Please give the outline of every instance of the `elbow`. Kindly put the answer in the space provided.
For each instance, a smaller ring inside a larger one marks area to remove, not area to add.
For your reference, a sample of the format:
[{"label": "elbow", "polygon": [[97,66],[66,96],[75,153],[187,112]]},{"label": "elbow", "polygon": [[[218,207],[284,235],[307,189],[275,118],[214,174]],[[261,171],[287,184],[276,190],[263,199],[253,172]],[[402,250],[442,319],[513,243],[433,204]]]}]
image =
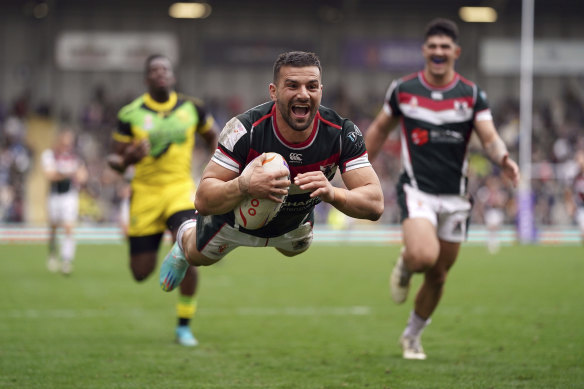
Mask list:
[{"label": "elbow", "polygon": [[203,196],[199,196],[198,194],[195,196],[195,200],[194,205],[197,212],[203,216],[206,216],[210,215],[210,212],[207,205],[209,203],[204,200]]},{"label": "elbow", "polygon": [[381,204],[373,210],[373,212],[369,215],[368,220],[374,221],[378,221],[381,217],[382,216],[384,211],[384,206],[382,201]]},{"label": "elbow", "polygon": [[366,218],[367,219],[373,221],[378,221],[381,217],[383,215],[384,209],[384,204],[383,197],[381,197],[381,198],[371,203],[371,208]]},{"label": "elbow", "polygon": [[378,221],[381,217],[383,215],[384,209],[384,196],[382,191],[380,187],[380,189],[376,200],[372,202],[373,206],[372,207],[372,212],[370,216],[369,220],[374,221]]}]

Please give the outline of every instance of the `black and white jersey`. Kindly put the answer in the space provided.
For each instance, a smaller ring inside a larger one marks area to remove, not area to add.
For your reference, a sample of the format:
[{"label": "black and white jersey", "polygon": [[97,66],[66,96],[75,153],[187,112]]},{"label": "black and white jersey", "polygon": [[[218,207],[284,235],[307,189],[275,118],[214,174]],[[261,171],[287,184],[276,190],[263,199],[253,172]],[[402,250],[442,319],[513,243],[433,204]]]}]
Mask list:
[{"label": "black and white jersey", "polygon": [[493,120],[485,95],[477,85],[456,74],[452,82],[443,87],[432,86],[426,81],[422,71],[394,81],[390,86],[385,97],[384,110],[388,115],[401,118],[401,144],[403,173],[400,181],[405,182],[424,192],[434,194],[458,194],[463,195],[467,193],[467,173],[468,167],[467,148],[472,132],[474,120]]},{"label": "black and white jersey", "polygon": [[65,177],[60,180],[50,182],[50,192],[53,194],[63,194],[73,190],[77,190],[73,178],[75,174],[81,167],[83,163],[80,157],[75,152],[56,152],[52,149],[45,149],[41,155],[41,160],[42,166],[45,171],[53,171]]},{"label": "black and white jersey", "polygon": [[[316,115],[312,132],[307,140],[299,144],[293,144],[286,141],[278,129],[276,121],[276,109],[274,102],[267,102],[233,118],[225,126],[220,135],[218,147],[211,160],[227,169],[240,174],[248,163],[264,152],[276,152],[284,157],[290,169],[292,183],[296,174],[321,170],[330,182],[339,168],[341,173],[370,165],[362,134],[356,125],[349,120],[341,117],[331,109],[321,106]],[[314,207],[322,200],[309,197],[310,193],[292,184],[288,195],[277,216],[265,226],[257,230],[239,229],[249,234],[262,237],[275,237],[295,229],[304,222],[310,220]],[[232,211],[226,214],[213,216],[213,224],[220,219],[234,226],[234,216]]]}]

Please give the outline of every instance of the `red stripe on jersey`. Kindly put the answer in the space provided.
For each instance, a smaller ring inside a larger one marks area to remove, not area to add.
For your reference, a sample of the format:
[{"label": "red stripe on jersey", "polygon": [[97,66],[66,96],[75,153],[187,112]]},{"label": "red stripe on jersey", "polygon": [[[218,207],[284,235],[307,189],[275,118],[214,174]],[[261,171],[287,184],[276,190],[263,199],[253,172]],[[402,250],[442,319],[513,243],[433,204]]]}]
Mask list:
[{"label": "red stripe on jersey", "polygon": [[260,155],[262,154],[253,149],[250,149],[247,156],[246,162],[246,166],[254,159]]},{"label": "red stripe on jersey", "polygon": [[465,78],[460,75],[458,75],[460,80],[464,83],[472,87],[475,87],[475,83]]},{"label": "red stripe on jersey", "polygon": [[414,78],[418,77],[418,76],[420,72],[417,72],[410,74],[401,78],[401,80],[402,82],[410,80]]},{"label": "red stripe on jersey", "polygon": [[[446,110],[455,109],[455,102],[466,102],[470,108],[473,106],[473,100],[472,96],[460,97],[442,100],[433,100],[433,99],[405,92],[398,92],[398,98],[399,104],[410,104],[419,106],[423,108],[429,109],[435,111],[441,111]],[[414,98],[416,102],[413,104],[411,103]]]},{"label": "red stripe on jersey", "polygon": [[326,124],[334,128],[338,129],[342,129],[343,128],[339,125],[333,123],[322,118],[319,113],[317,115],[320,120],[321,121]]},{"label": "red stripe on jersey", "polygon": [[275,116],[275,103],[274,106],[271,112],[270,113],[265,115],[256,121],[251,125],[254,127],[258,125],[258,124],[270,117]]},{"label": "red stripe on jersey", "polygon": [[227,153],[223,148],[221,145],[219,145],[218,150],[224,155],[233,161],[238,165],[240,170],[241,170],[241,164]]},{"label": "red stripe on jersey", "polygon": [[292,181],[297,174],[309,172],[314,171],[320,171],[320,167],[334,164],[337,165],[340,157],[340,153],[335,153],[328,158],[322,161],[317,162],[312,164],[306,165],[297,166],[289,165],[290,169],[291,177]]}]

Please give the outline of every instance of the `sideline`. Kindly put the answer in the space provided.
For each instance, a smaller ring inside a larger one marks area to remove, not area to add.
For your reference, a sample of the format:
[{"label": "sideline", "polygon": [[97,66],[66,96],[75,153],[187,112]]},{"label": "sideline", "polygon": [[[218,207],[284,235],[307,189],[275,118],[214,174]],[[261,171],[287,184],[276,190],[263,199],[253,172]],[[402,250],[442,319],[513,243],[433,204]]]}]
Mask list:
[{"label": "sideline", "polygon": [[[340,244],[397,245],[401,243],[401,230],[399,225],[380,225],[355,226],[347,229],[336,229],[325,226],[316,226],[314,232],[314,244]],[[0,244],[30,243],[46,243],[48,236],[48,230],[45,226],[10,224],[0,224]],[[125,240],[119,228],[115,225],[81,225],[76,228],[75,235],[79,244],[125,244]],[[571,226],[547,226],[539,229],[537,233],[537,244],[548,245],[582,245],[578,228]],[[486,244],[489,232],[483,225],[471,225],[467,244]],[[501,244],[506,245],[517,244],[516,232],[513,226],[508,225],[501,228],[498,232],[498,237]],[[170,242],[170,236],[167,232],[164,242]]]}]

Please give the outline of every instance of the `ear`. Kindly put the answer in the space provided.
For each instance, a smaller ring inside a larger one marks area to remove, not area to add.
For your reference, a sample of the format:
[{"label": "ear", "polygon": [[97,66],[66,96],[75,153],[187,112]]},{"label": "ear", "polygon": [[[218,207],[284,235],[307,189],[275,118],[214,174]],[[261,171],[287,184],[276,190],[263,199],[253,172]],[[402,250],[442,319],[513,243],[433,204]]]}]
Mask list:
[{"label": "ear", "polygon": [[274,83],[270,83],[269,86],[269,92],[271,100],[275,102],[277,101],[276,94],[276,86]]},{"label": "ear", "polygon": [[462,49],[460,45],[457,44],[455,50],[455,58],[458,59],[460,57]]}]

